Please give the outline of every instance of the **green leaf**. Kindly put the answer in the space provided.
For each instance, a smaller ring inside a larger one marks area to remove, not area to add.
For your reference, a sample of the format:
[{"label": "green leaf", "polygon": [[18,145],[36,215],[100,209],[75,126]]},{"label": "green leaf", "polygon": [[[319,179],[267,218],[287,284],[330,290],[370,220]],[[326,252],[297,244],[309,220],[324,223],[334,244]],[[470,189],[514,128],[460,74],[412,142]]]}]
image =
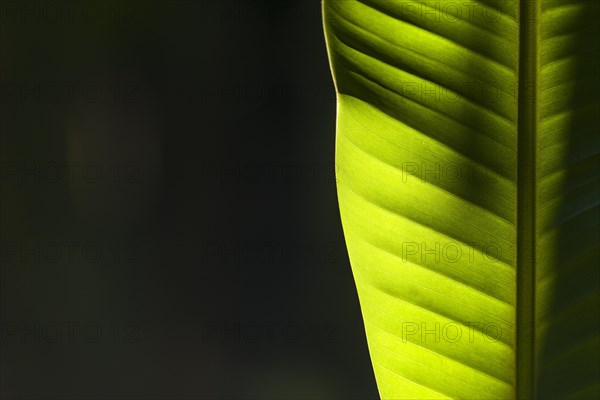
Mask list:
[{"label": "green leaf", "polygon": [[600,106],[600,2],[593,0],[323,0],[325,35],[338,98],[336,157],[339,201],[344,232],[362,311],[371,359],[382,399],[493,399],[600,398],[599,148]]}]

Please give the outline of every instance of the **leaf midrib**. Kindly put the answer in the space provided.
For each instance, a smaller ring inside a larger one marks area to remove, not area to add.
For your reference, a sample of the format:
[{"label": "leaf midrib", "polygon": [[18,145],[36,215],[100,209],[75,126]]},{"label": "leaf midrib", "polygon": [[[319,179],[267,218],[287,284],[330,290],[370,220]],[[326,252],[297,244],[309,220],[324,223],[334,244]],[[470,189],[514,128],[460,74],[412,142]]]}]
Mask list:
[{"label": "leaf midrib", "polygon": [[536,211],[536,151],[538,78],[537,73],[539,64],[538,45],[539,32],[538,28],[540,0],[521,0],[519,5],[520,23],[519,80],[518,126],[517,217],[517,285],[516,392],[516,399],[535,399],[534,379],[535,375],[534,338],[535,309]]}]

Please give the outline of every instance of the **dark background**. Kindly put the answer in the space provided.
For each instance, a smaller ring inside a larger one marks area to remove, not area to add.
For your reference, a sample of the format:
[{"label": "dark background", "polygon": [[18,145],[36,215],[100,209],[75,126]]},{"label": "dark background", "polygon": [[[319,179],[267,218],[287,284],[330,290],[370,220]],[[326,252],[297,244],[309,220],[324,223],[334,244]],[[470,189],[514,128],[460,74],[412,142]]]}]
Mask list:
[{"label": "dark background", "polygon": [[0,1],[0,227],[1,257],[0,394],[1,398],[280,399],[377,399],[357,298],[341,230],[335,188],[335,98],[323,36],[318,0],[80,1]]}]

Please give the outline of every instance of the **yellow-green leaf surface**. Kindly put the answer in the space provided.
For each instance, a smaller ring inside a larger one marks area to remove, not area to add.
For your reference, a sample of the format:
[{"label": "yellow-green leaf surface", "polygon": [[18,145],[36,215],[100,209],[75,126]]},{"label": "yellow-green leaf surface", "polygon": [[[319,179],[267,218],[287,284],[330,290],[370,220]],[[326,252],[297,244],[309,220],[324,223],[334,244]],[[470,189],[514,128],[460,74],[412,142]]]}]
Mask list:
[{"label": "yellow-green leaf surface", "polygon": [[361,306],[372,363],[382,399],[493,399],[600,398],[599,150],[600,104],[599,64],[600,2],[593,0],[323,0],[325,36],[338,97],[336,156],[339,201],[344,232]]}]

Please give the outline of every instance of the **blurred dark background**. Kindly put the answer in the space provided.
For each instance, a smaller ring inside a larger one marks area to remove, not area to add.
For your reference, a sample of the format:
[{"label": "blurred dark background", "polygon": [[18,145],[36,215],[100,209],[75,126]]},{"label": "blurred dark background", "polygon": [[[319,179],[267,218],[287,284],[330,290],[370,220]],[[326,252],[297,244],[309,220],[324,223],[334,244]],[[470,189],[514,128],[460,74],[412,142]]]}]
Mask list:
[{"label": "blurred dark background", "polygon": [[319,0],[25,1],[0,0],[0,398],[121,399],[375,399],[377,395],[352,275],[343,240],[335,189],[335,95],[327,61]]}]

